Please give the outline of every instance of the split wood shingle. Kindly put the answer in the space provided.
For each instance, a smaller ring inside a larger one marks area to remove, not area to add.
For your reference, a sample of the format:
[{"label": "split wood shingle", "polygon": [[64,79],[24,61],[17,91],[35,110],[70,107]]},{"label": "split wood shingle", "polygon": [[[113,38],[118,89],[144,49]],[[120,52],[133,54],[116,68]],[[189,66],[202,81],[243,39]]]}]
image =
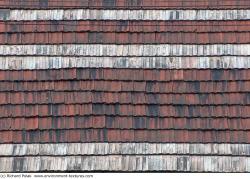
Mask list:
[{"label": "split wood shingle", "polygon": [[217,172],[250,172],[250,23],[250,1],[242,0],[207,0],[197,1],[181,0],[177,1],[163,0],[61,0],[42,0],[18,1],[6,0],[0,2],[0,172],[81,171],[138,171]]}]

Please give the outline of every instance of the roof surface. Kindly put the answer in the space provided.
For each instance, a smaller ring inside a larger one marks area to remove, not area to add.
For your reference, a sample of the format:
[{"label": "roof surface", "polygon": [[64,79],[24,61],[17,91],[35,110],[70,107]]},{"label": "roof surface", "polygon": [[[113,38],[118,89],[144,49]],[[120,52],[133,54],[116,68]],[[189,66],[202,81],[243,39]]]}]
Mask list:
[{"label": "roof surface", "polygon": [[250,172],[250,19],[250,1],[242,0],[203,0],[199,1],[185,0],[95,0],[88,1],[70,0],[17,1],[5,0],[0,3],[0,172],[67,171],[118,171],[221,172]]}]

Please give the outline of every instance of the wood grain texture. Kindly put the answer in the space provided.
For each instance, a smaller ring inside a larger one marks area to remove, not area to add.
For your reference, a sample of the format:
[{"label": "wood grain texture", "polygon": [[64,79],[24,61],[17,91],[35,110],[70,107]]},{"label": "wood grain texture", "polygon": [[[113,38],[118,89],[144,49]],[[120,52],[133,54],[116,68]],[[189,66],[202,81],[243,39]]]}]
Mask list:
[{"label": "wood grain texture", "polygon": [[169,56],[173,57],[178,56],[206,56],[250,56],[250,50],[249,52],[250,44],[226,44],[204,45],[183,45],[179,44],[175,45],[166,44],[154,45],[122,45],[88,44],[67,44],[65,45],[0,45],[0,55],[5,56],[32,56],[36,55],[41,56],[97,56],[108,57],[115,56],[119,57],[144,56],[152,57],[163,56]]},{"label": "wood grain texture", "polygon": [[184,0],[58,0],[30,0],[24,1],[0,0],[0,172],[48,172],[121,171],[206,172],[250,172],[250,19],[250,0],[244,0]]},{"label": "wood grain texture", "polygon": [[250,5],[249,1],[243,0],[228,0],[224,1],[208,0],[196,1],[188,0],[180,0],[176,1],[166,0],[111,0],[86,0],[82,1],[76,0],[68,0],[60,1],[50,0],[46,0],[38,1],[40,0],[28,1],[16,1],[7,0],[0,2],[0,8],[27,9],[70,9],[80,8],[83,9],[209,9],[249,9]]},{"label": "wood grain texture", "polygon": [[206,57],[73,57],[75,56],[70,57],[50,56],[52,57],[44,56],[0,56],[0,70],[11,70],[44,69],[76,68],[126,68],[149,69],[246,69],[250,68],[250,57],[238,56],[228,56]]},{"label": "wood grain texture", "polygon": [[109,156],[85,156],[51,157],[53,156],[45,157],[0,157],[0,172],[4,171],[7,172],[21,172],[44,171],[176,171],[209,172],[249,172],[250,170],[249,166],[250,160],[248,157],[215,156],[193,156],[171,155],[173,156],[165,155],[138,155],[134,156],[120,155],[113,155]]},{"label": "wood grain texture", "polygon": [[10,20],[15,21],[30,20],[34,21],[39,20],[248,20],[250,17],[250,10],[101,10],[79,9],[71,9],[65,10],[61,9],[51,10],[8,10],[4,9],[0,11],[1,15],[0,20]]},{"label": "wood grain texture", "polygon": [[49,143],[47,144],[0,144],[1,149],[0,154],[1,157],[6,156],[75,156],[104,155],[188,155],[229,156],[250,156],[250,144],[230,144],[226,143],[222,144],[198,144],[182,143],[184,144],[176,143],[117,143],[61,143],[57,144],[53,143]]}]

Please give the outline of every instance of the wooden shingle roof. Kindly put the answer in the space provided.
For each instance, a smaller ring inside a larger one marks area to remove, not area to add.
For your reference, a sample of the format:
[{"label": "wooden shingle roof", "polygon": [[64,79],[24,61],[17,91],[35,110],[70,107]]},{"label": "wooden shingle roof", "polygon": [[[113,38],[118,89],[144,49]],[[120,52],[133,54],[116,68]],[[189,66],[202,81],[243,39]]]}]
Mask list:
[{"label": "wooden shingle roof", "polygon": [[174,172],[250,172],[250,26],[250,1],[242,0],[203,0],[199,1],[189,0],[88,0],[44,0],[10,1],[12,0],[0,1],[0,172],[78,171],[163,171]]}]

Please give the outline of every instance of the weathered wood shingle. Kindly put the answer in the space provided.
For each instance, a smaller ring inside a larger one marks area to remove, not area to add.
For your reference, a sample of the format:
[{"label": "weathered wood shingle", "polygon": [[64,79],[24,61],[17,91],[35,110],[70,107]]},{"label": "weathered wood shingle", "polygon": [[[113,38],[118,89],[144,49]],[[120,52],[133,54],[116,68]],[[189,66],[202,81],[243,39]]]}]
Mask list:
[{"label": "weathered wood shingle", "polygon": [[147,0],[63,0],[57,3],[53,0],[35,1],[18,1],[6,0],[0,2],[0,172],[83,171],[126,171],[203,172],[250,172],[250,49],[250,1],[242,0],[228,0],[224,1],[214,0],[193,1]]}]

